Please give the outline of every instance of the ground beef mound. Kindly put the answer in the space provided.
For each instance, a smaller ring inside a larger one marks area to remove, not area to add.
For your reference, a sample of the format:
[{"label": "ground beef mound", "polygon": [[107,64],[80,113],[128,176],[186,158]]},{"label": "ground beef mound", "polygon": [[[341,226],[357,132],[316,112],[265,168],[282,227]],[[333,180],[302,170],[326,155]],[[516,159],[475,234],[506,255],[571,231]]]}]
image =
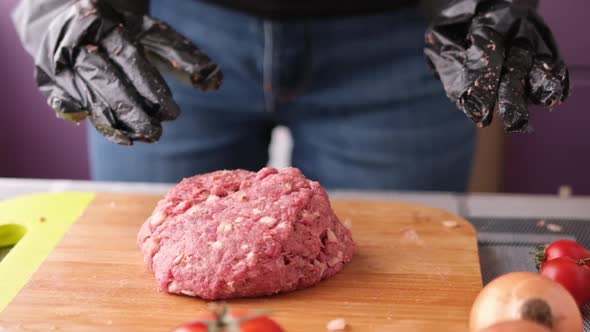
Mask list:
[{"label": "ground beef mound", "polygon": [[157,205],[153,213],[140,229],[137,239],[147,266],[154,274],[160,288],[171,293],[197,296],[208,300],[263,296],[306,288],[336,274],[351,260],[356,249],[349,230],[343,226],[331,208],[327,194],[319,183],[308,179],[296,168],[279,169],[265,168],[256,173],[243,170],[219,171],[184,179],[169,191]]}]

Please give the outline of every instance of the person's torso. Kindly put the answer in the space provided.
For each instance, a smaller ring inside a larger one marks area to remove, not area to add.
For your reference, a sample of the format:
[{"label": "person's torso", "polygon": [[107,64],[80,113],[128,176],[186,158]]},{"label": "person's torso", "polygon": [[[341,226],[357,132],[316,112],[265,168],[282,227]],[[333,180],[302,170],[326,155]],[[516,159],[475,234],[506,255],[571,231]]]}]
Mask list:
[{"label": "person's torso", "polygon": [[[336,0],[182,0],[186,1],[201,1],[238,11],[268,19],[312,18],[319,17],[332,17],[381,13],[391,11],[410,6],[418,6],[425,15],[429,16],[438,12],[453,0],[358,0],[354,1]],[[130,0],[125,2],[114,0],[103,0],[120,9],[147,13],[150,0]],[[172,1],[170,5],[175,5]]]},{"label": "person's torso", "polygon": [[419,0],[368,0],[354,1],[332,0],[204,0],[209,3],[223,6],[227,8],[270,19],[306,18],[323,17],[330,17],[348,15],[359,15],[383,12],[418,4]]}]

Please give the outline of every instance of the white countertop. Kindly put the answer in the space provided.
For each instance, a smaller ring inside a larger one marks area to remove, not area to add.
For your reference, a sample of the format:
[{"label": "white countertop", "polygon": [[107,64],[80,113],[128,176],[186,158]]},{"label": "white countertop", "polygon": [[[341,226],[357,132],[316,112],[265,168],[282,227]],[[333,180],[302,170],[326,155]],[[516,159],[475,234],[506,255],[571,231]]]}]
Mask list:
[{"label": "white countertop", "polygon": [[[443,209],[465,217],[492,217],[557,218],[590,219],[590,196],[561,198],[556,195],[525,195],[503,194],[474,194],[462,195],[450,193],[389,192],[329,191],[330,198],[340,198],[366,200],[390,200],[407,201],[424,204]],[[18,196],[36,193],[72,191],[113,192],[163,194],[173,185],[165,183],[134,183],[112,182],[100,182],[69,180],[52,180],[0,178],[0,200]]]}]

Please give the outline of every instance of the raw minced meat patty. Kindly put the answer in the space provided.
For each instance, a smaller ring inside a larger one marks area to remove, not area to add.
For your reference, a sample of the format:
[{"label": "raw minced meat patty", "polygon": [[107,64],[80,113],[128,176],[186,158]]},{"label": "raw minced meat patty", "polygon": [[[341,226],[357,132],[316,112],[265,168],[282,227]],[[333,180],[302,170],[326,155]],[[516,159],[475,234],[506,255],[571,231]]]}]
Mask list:
[{"label": "raw minced meat patty", "polygon": [[319,183],[308,179],[296,168],[279,169],[265,168],[256,173],[243,170],[219,171],[184,179],[169,191],[157,205],[153,213],[139,230],[138,241],[148,268],[153,271],[161,289],[174,293],[197,296],[210,300],[269,295],[308,287],[334,275],[350,261],[356,249],[349,230],[341,224],[331,207],[327,194]]}]

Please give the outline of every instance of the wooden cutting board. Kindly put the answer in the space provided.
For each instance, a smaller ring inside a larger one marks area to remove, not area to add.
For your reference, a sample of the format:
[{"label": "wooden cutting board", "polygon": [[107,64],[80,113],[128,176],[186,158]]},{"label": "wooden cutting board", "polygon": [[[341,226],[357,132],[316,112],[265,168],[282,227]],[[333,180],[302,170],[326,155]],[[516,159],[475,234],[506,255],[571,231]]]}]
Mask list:
[{"label": "wooden cutting board", "polygon": [[[467,331],[469,308],[482,286],[475,229],[464,220],[447,212],[421,205],[396,202],[334,201],[333,206],[341,220],[350,219],[354,238],[359,246],[359,253],[340,273],[312,288],[265,298],[227,301],[233,307],[267,309],[272,310],[272,316],[289,331],[326,331],[325,324],[334,318],[344,318],[349,325],[346,331],[380,332],[391,331]],[[136,243],[136,235],[140,226],[149,215],[160,196],[97,194],[83,214],[33,275],[30,280],[0,315],[0,330],[17,331],[169,331],[180,323],[193,319],[198,311],[207,308],[207,301],[159,292],[153,277],[145,268]],[[442,221],[458,221],[457,227],[447,227]]]}]

